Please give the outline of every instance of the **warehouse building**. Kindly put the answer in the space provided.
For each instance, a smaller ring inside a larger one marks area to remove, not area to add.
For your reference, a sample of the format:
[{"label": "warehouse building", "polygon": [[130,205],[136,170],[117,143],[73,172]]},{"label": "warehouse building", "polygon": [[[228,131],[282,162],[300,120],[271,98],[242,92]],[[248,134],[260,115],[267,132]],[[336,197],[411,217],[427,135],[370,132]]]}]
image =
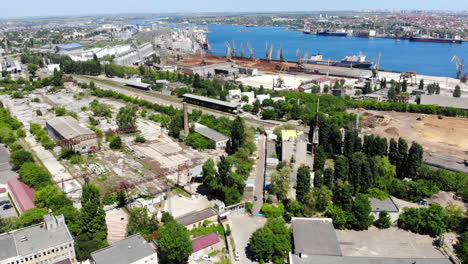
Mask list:
[{"label": "warehouse building", "polygon": [[215,142],[215,148],[223,150],[226,149],[227,145],[229,141],[229,137],[228,137],[223,134],[205,126],[201,124],[197,123],[193,123],[193,125],[194,131],[211,140]]},{"label": "warehouse building", "polygon": [[200,226],[202,226],[203,222],[207,220],[215,224],[218,220],[218,215],[214,208],[210,207],[199,211],[190,212],[175,219],[178,223],[185,227],[189,230],[191,230]]},{"label": "warehouse building", "polygon": [[138,89],[147,91],[151,90],[151,84],[144,83],[135,81],[132,81],[130,80],[125,83],[125,86],[133,88],[137,88]]},{"label": "warehouse building", "polygon": [[15,204],[17,209],[22,213],[28,210],[36,207],[34,202],[35,196],[35,190],[30,187],[21,181],[17,177],[7,182],[9,192]]},{"label": "warehouse building", "polygon": [[447,96],[439,95],[421,95],[420,104],[429,105],[436,105],[444,107],[451,107],[463,109],[468,109],[468,98],[464,97],[459,97],[461,98]]},{"label": "warehouse building", "polygon": [[66,263],[70,264],[77,263],[75,254],[73,238],[68,229],[63,215],[55,216],[52,214],[44,215],[44,222],[39,224],[16,230],[6,233],[0,235],[0,264],[16,264],[21,263],[26,264],[49,263]]},{"label": "warehouse building", "polygon": [[53,138],[61,141],[61,145],[71,147],[76,151],[82,153],[96,152],[98,149],[97,135],[91,130],[85,127],[81,126],[77,120],[69,116],[61,116],[50,119],[46,123],[46,125],[49,135]]},{"label": "warehouse building", "polygon": [[284,161],[291,162],[293,161],[298,164],[306,164],[307,148],[308,140],[306,135],[302,131],[294,130],[282,130],[282,149],[281,160]]},{"label": "warehouse building", "polygon": [[185,102],[194,104],[226,112],[234,113],[238,113],[240,109],[240,104],[238,103],[232,103],[219,100],[203,96],[200,96],[192,94],[184,94],[183,96]]}]

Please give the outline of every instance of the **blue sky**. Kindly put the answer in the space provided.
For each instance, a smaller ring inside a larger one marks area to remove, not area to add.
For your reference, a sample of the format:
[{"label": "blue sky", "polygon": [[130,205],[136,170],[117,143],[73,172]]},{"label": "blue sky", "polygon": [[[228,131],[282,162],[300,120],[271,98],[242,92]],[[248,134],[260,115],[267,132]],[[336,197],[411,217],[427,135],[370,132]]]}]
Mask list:
[{"label": "blue sky", "polygon": [[398,9],[453,10],[458,11],[463,10],[468,11],[468,0],[391,0],[330,0],[326,1],[320,0],[244,0],[167,0],[59,0],[20,0],[12,1],[2,0],[0,4],[0,17],[4,18],[9,17],[65,15],[105,14],[116,13],[154,13],[177,12],[233,12],[238,11],[242,12],[249,11],[255,12],[262,11],[302,11],[325,10],[351,10],[374,9]]}]

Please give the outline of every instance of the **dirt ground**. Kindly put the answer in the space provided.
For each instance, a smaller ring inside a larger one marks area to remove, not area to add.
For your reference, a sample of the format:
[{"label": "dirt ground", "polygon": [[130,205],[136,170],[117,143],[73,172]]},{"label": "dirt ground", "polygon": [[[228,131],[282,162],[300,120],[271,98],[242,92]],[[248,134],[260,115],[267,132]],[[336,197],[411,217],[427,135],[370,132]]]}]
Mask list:
[{"label": "dirt ground", "polygon": [[362,130],[364,134],[374,134],[391,138],[403,137],[409,142],[416,141],[424,146],[426,153],[434,153],[458,158],[463,160],[468,158],[468,123],[468,119],[452,117],[446,117],[440,118],[436,115],[431,115],[382,111],[354,110],[362,115],[364,118],[361,123]]}]

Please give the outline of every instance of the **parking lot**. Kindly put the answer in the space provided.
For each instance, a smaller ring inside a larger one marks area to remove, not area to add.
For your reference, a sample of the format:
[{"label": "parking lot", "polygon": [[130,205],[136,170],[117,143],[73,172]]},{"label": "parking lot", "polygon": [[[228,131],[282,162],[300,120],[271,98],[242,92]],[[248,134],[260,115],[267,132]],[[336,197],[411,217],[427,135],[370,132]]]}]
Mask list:
[{"label": "parking lot", "polygon": [[0,184],[5,184],[10,180],[14,178],[18,177],[17,173],[11,170],[11,167],[9,163],[10,155],[8,150],[2,145],[0,145]]},{"label": "parking lot", "polygon": [[[3,208],[3,204],[1,207],[0,205],[0,218],[5,218],[14,217],[18,216],[18,215],[14,207],[15,206],[13,206],[10,208],[5,210],[1,209]],[[13,205],[13,203],[9,198],[8,195],[4,194],[1,196],[0,197],[0,203],[2,203],[4,201],[8,201]]]},{"label": "parking lot", "polygon": [[385,257],[408,258],[442,258],[444,257],[440,251],[433,245],[433,239],[429,236],[416,234],[393,227],[388,229],[379,229],[372,227],[368,230],[363,231],[343,230],[336,230],[337,235],[343,255],[348,256],[378,256]]},{"label": "parking lot", "polygon": [[254,263],[247,257],[248,253],[248,246],[249,240],[252,234],[258,229],[264,226],[266,222],[266,218],[262,217],[255,217],[248,215],[241,215],[235,216],[229,218],[231,223],[232,231],[232,235],[234,238],[235,243],[236,251],[238,251],[240,255],[240,259],[239,263]]}]

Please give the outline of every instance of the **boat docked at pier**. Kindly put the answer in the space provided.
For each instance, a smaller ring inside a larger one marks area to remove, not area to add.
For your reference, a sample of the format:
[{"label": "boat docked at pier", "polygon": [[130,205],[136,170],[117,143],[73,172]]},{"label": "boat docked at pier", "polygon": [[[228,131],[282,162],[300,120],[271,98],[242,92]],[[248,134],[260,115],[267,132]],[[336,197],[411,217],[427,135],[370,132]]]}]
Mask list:
[{"label": "boat docked at pier", "polygon": [[312,64],[332,66],[342,67],[355,68],[361,68],[368,69],[373,65],[373,61],[367,60],[366,61],[366,56],[362,54],[344,57],[342,60],[338,60],[324,59],[322,54],[319,53],[317,54],[304,59],[304,63],[308,64]]}]

